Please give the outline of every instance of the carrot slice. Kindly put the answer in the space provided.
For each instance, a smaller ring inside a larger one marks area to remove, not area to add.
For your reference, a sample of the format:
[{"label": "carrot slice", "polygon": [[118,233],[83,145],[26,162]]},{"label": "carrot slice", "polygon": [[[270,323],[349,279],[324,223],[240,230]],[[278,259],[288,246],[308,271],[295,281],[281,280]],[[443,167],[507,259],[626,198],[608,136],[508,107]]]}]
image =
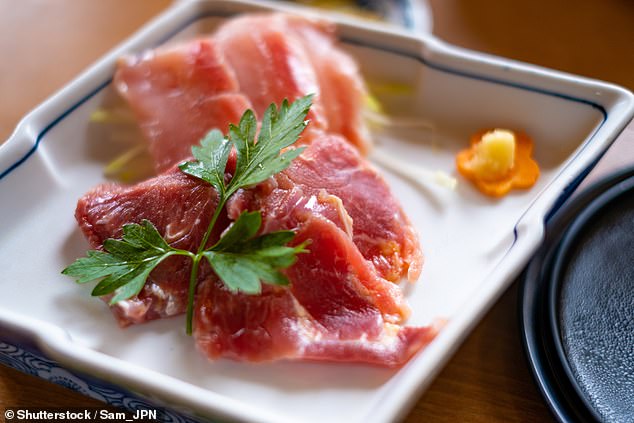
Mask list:
[{"label": "carrot slice", "polygon": [[531,156],[533,147],[533,141],[528,135],[522,132],[514,132],[515,140],[515,150],[512,168],[502,175],[484,175],[474,169],[474,158],[477,152],[477,147],[484,135],[492,131],[492,129],[484,129],[471,136],[470,143],[470,148],[460,151],[456,157],[456,163],[459,173],[472,182],[482,193],[494,197],[501,197],[507,194],[512,189],[527,189],[533,186],[539,177],[540,171],[539,166]]}]

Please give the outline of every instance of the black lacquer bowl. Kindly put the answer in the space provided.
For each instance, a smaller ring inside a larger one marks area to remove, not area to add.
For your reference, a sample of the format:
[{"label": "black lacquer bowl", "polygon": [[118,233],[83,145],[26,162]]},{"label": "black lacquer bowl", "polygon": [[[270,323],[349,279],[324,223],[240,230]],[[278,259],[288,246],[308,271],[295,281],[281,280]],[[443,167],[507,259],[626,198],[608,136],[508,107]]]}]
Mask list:
[{"label": "black lacquer bowl", "polygon": [[565,422],[634,422],[634,167],[619,172],[595,184],[576,196],[556,213],[547,223],[546,241],[524,272],[520,301],[525,349],[535,378],[552,411],[559,420]]}]

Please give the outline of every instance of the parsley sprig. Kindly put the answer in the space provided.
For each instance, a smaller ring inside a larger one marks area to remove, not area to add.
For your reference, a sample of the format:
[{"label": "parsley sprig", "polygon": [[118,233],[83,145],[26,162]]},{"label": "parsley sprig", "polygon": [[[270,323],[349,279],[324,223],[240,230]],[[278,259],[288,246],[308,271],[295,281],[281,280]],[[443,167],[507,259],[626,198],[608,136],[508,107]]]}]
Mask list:
[{"label": "parsley sprig", "polygon": [[[112,295],[110,305],[139,294],[152,270],[168,257],[177,255],[191,257],[192,263],[188,294],[187,317],[187,333],[192,334],[193,309],[199,265],[203,258],[207,260],[215,272],[229,290],[251,294],[261,293],[261,282],[278,285],[286,285],[290,282],[280,270],[290,266],[297,260],[297,254],[305,252],[306,242],[291,248],[287,245],[294,237],[293,231],[279,231],[257,236],[261,226],[261,215],[259,211],[242,213],[214,246],[208,246],[209,239],[218,218],[229,198],[240,189],[252,186],[287,168],[304,148],[290,148],[307,125],[305,119],[311,105],[312,94],[289,104],[285,99],[279,109],[273,104],[267,109],[263,117],[259,135],[256,142],[257,119],[251,110],[246,111],[237,126],[231,124],[227,138],[218,130],[211,130],[192,151],[195,160],[179,165],[181,171],[211,184],[218,191],[219,201],[196,253],[171,247],[163,238],[151,222],[145,219],[139,224],[124,224],[122,239],[107,239],[103,245],[103,251],[91,250],[62,271],[66,275],[74,277],[79,284],[101,279],[92,292],[93,296]],[[229,183],[225,183],[225,170],[232,147],[236,149],[236,169]]]}]

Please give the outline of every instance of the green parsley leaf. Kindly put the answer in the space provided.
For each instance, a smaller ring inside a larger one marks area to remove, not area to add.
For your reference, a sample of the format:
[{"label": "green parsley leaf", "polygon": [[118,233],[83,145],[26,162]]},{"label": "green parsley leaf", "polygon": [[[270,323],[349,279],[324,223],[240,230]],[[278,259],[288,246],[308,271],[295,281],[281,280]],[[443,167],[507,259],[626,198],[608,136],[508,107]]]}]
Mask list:
[{"label": "green parsley leaf", "polygon": [[87,256],[79,259],[62,271],[63,274],[76,278],[78,283],[84,283],[103,278],[99,284],[92,291],[92,296],[101,296],[116,293],[111,299],[109,304],[114,304],[138,294],[143,287],[151,271],[166,258],[172,255],[193,255],[188,252],[172,248],[166,243],[152,223],[144,219],[141,224],[128,224],[123,226],[123,236],[121,240],[107,239],[104,243],[104,251],[91,250],[87,252]]},{"label": "green parsley leaf", "polygon": [[192,152],[194,157],[197,161],[183,163],[178,167],[185,173],[203,180],[211,184],[219,193],[221,197],[225,197],[226,188],[224,179],[225,169],[231,149],[231,144],[223,135],[221,131],[214,129],[207,134],[201,141],[201,146],[196,146],[192,147]]},{"label": "green parsley leaf", "polygon": [[[211,184],[219,193],[218,204],[196,253],[170,247],[150,221],[144,220],[141,225],[135,224],[124,225],[122,240],[109,239],[104,242],[104,251],[88,251],[86,257],[79,259],[62,271],[65,275],[76,277],[78,284],[101,279],[91,295],[100,296],[114,293],[110,304],[135,296],[140,292],[152,270],[167,257],[174,255],[189,256],[192,262],[188,293],[187,318],[187,333],[192,334],[193,309],[199,264],[203,257],[207,259],[216,273],[229,289],[253,294],[261,292],[261,282],[286,286],[288,279],[280,270],[291,266],[297,259],[297,254],[305,252],[306,242],[292,248],[285,245],[295,237],[293,231],[282,231],[256,236],[261,226],[261,216],[259,212],[242,213],[214,246],[207,248],[209,238],[229,197],[238,190],[257,184],[288,167],[293,159],[302,152],[303,148],[287,149],[296,141],[307,124],[305,120],[312,101],[312,94],[296,100],[291,106],[286,99],[278,110],[273,103],[265,112],[256,144],[257,121],[251,109],[244,113],[238,126],[230,125],[228,139],[218,130],[211,130],[192,151],[195,160],[181,164],[179,168],[185,173]],[[237,154],[236,170],[229,184],[225,184],[225,170],[233,145]]]},{"label": "green parsley leaf", "polygon": [[216,273],[231,291],[238,291],[250,294],[259,294],[261,290],[261,281],[278,285],[288,285],[288,278],[279,270],[289,267],[297,261],[297,254],[305,252],[306,242],[294,247],[285,246],[296,235],[291,231],[278,231],[255,237],[261,226],[261,215],[259,211],[254,212],[243,212],[219,241],[212,247],[202,253]]},{"label": "green parsley leaf", "polygon": [[237,157],[236,171],[228,188],[229,196],[238,189],[256,184],[287,168],[293,159],[297,157],[303,151],[303,147],[288,150],[283,153],[280,151],[295,143],[307,124],[305,119],[312,102],[312,95],[308,95],[297,100],[289,106],[288,100],[284,100],[278,111],[273,103],[265,111],[257,143],[255,141],[255,132],[257,123],[252,112],[248,112],[244,114],[238,126],[230,125],[230,138],[236,147]]}]

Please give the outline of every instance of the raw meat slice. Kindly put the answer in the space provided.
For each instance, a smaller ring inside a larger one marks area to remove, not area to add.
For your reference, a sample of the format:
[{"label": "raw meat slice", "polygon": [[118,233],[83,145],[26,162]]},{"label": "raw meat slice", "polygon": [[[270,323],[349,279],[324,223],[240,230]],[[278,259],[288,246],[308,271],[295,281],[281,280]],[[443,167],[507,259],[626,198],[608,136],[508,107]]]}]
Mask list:
[{"label": "raw meat slice", "polygon": [[417,280],[421,271],[423,259],[417,234],[384,180],[372,166],[353,148],[339,136],[322,133],[313,139],[305,151],[287,169],[254,188],[238,192],[228,203],[229,218],[234,219],[244,210],[261,210],[263,214],[263,231],[268,232],[283,229],[292,229],[315,214],[324,216],[348,233],[365,258],[373,263],[380,275],[387,280],[396,281],[405,276],[411,281]]},{"label": "raw meat slice", "polygon": [[[304,221],[294,242],[310,239],[310,253],[300,255],[297,263],[286,271],[292,284],[290,288],[265,285],[263,295],[232,294],[219,282],[206,263],[200,273],[195,328],[195,335],[201,348],[211,357],[222,356],[257,361],[283,358],[365,362],[390,366],[400,365],[432,339],[436,332],[429,328],[403,328],[398,325],[407,317],[409,310],[398,287],[380,277],[373,266],[364,259],[348,235],[327,219],[316,215]],[[149,219],[172,246],[193,251],[197,248],[217,201],[217,194],[209,185],[174,170],[127,189],[111,184],[102,185],[85,195],[78,203],[76,217],[82,230],[94,248],[100,248],[104,239],[121,237],[121,227],[126,223]],[[111,308],[122,327],[185,312],[190,265],[181,258],[172,257],[161,264],[152,272],[143,290],[137,297],[119,303]],[[224,215],[210,242],[218,238],[220,230],[229,224]]]},{"label": "raw meat slice", "polygon": [[126,56],[119,61],[114,80],[115,87],[131,106],[147,141],[158,173],[165,171],[190,155],[190,150],[210,129],[217,128],[226,133],[229,123],[237,123],[244,112],[251,107],[260,118],[270,103],[280,104],[284,99],[292,101],[308,93],[316,93],[308,118],[312,123],[303,141],[309,141],[314,130],[324,130],[342,135],[363,153],[367,152],[370,137],[362,117],[362,104],[366,91],[357,66],[353,59],[335,45],[334,26],[325,22],[281,14],[265,15],[253,14],[234,19],[221,26],[214,37],[165,46],[138,56]]},{"label": "raw meat slice", "polygon": [[299,41],[286,32],[282,15],[268,15],[250,14],[229,21],[221,26],[214,35],[218,47],[233,70],[239,85],[239,89],[251,102],[257,115],[262,116],[267,107],[272,103],[279,104],[285,99],[293,101],[307,94],[316,94],[308,116],[313,127],[328,128],[321,102],[317,76],[308,55]]},{"label": "raw meat slice", "polygon": [[215,36],[219,47],[234,70],[242,92],[249,98],[260,116],[271,102],[278,104],[285,98],[293,100],[309,93],[316,94],[311,111],[307,117],[313,122],[309,130],[321,129],[342,135],[362,152],[366,153],[370,143],[370,136],[362,117],[362,110],[366,89],[357,65],[353,59],[335,44],[335,25],[319,20],[311,20],[303,17],[284,14],[250,14],[232,20],[220,27]]},{"label": "raw meat slice", "polygon": [[[184,174],[178,168],[132,187],[123,187],[113,184],[100,185],[86,194],[78,201],[75,216],[81,229],[93,248],[100,249],[107,238],[121,238],[122,226],[128,223],[139,223],[144,219],[150,220],[168,243],[174,247],[194,251],[198,248],[218,200],[216,191],[208,185]],[[137,297],[122,301],[111,307],[121,327],[179,314],[186,310],[188,282],[191,268],[189,259],[185,257],[170,257],[153,270],[144,287]],[[218,239],[220,231],[228,225],[226,217],[222,216],[217,228],[210,238],[211,242]],[[199,271],[201,281],[212,272],[206,263]]]},{"label": "raw meat slice", "polygon": [[238,85],[232,70],[225,63],[212,40],[202,39],[186,43],[163,47],[136,57],[129,56],[120,59],[114,79],[115,88],[130,104],[136,115],[152,154],[157,172],[162,172],[191,155],[191,146],[197,144],[208,131],[214,128],[227,132],[229,123],[237,123],[241,116],[251,105],[247,98],[238,92]]},{"label": "raw meat slice", "polygon": [[[437,330],[431,327],[402,327],[389,321],[399,321],[406,310],[398,287],[378,276],[372,266],[361,256],[348,236],[327,219],[316,216],[301,224],[294,243],[310,239],[309,253],[300,255],[298,261],[287,272],[291,283],[291,287],[264,286],[262,295],[251,295],[232,293],[213,277],[200,284],[197,296],[194,333],[198,348],[210,358],[226,357],[238,360],[267,361],[282,359],[294,359],[363,362],[386,366],[400,366],[433,339]],[[386,300],[394,304],[386,307]]]},{"label": "raw meat slice", "polygon": [[338,47],[335,40],[335,25],[326,21],[310,21],[302,17],[290,15],[279,15],[286,21],[287,26],[302,44],[315,69],[320,89],[321,100],[328,124],[328,131],[342,135],[350,142],[363,154],[367,153],[371,143],[370,134],[362,115],[365,99],[368,94],[358,66],[354,59]]}]

